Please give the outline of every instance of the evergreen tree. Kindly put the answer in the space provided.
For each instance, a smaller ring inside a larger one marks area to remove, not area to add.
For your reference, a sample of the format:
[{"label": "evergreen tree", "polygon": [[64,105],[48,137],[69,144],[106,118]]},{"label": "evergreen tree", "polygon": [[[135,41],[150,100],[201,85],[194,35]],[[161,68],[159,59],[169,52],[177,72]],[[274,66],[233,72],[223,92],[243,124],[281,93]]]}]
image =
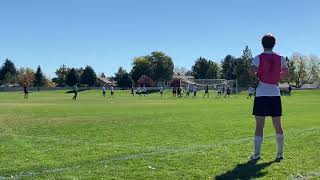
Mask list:
[{"label": "evergreen tree", "polygon": [[37,69],[34,75],[34,83],[33,81],[34,87],[35,85],[38,89],[39,92],[41,86],[42,87],[45,83],[45,78],[42,72],[40,65],[37,67]]},{"label": "evergreen tree", "polygon": [[92,67],[88,66],[86,66],[82,73],[81,72],[80,79],[81,83],[84,84],[88,85],[90,87],[94,85],[95,85],[97,76],[96,75],[96,74]]},{"label": "evergreen tree", "polygon": [[6,59],[3,65],[0,70],[0,83],[15,83],[16,78],[17,74],[17,70],[14,64],[11,60],[7,59]]},{"label": "evergreen tree", "polygon": [[237,78],[236,70],[237,64],[237,58],[231,55],[227,55],[221,63],[221,78],[229,80],[233,80]]},{"label": "evergreen tree", "polygon": [[195,79],[215,79],[219,77],[220,72],[220,68],[218,64],[210,60],[208,60],[204,58],[201,57],[196,60],[194,65],[192,67],[192,73]]},{"label": "evergreen tree", "polygon": [[79,82],[79,76],[78,78],[77,73],[75,69],[73,68],[71,68],[66,77],[66,83],[67,85],[72,87],[73,86],[77,83]]},{"label": "evergreen tree", "polygon": [[133,83],[133,81],[129,73],[121,67],[117,70],[119,71],[115,74],[115,78],[113,78],[117,81],[117,85],[121,87],[130,87]]},{"label": "evergreen tree", "polygon": [[250,50],[247,45],[243,51],[243,55],[238,59],[237,63],[236,74],[239,84],[239,86],[244,87],[248,87],[248,86],[253,84],[255,80],[253,76],[250,75],[250,71],[249,73],[251,67],[252,61],[253,60],[251,50]]}]

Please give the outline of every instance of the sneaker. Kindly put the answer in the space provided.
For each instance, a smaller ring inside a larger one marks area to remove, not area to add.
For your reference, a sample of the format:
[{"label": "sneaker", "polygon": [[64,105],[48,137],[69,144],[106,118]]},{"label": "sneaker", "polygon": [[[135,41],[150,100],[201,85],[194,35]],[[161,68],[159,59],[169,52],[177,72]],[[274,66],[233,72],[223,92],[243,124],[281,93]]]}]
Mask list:
[{"label": "sneaker", "polygon": [[250,160],[255,161],[257,161],[261,159],[260,156],[261,155],[252,155],[250,158]]},{"label": "sneaker", "polygon": [[278,162],[282,161],[284,159],[283,156],[284,155],[277,155],[276,160]]}]

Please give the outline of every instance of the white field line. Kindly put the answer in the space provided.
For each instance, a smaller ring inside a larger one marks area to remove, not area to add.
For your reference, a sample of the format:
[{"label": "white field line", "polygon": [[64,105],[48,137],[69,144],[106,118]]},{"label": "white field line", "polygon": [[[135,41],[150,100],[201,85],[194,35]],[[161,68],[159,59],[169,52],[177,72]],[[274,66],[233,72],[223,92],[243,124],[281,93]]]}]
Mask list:
[{"label": "white field line", "polygon": [[[213,147],[220,147],[226,145],[236,144],[240,144],[243,142],[251,141],[253,137],[245,137],[247,138],[243,138],[236,140],[232,140],[226,141],[222,143],[213,144],[205,145],[196,145],[188,146],[183,148],[173,149],[159,148],[152,152],[144,153],[131,154],[123,156],[98,161],[98,162],[89,163],[86,165],[91,164],[96,164],[96,165],[100,164],[105,165],[111,162],[118,161],[123,161],[142,158],[148,156],[164,154],[183,152],[193,152],[199,150],[204,150],[209,149]],[[47,174],[51,174],[68,171],[73,171],[78,169],[82,166],[80,165],[74,165],[76,166],[71,166],[51,169],[47,169],[40,172],[30,171],[24,172],[14,175],[8,177],[0,176],[0,178],[9,178],[20,179],[24,177],[29,177],[42,175]],[[308,132],[318,131],[320,128],[309,128],[305,129],[294,129],[294,131],[291,131],[286,133],[287,135],[301,133],[305,132],[310,133]],[[269,136],[265,136],[265,138],[270,138],[275,136],[273,135],[267,135]],[[286,136],[289,137],[290,139],[290,136]]]}]

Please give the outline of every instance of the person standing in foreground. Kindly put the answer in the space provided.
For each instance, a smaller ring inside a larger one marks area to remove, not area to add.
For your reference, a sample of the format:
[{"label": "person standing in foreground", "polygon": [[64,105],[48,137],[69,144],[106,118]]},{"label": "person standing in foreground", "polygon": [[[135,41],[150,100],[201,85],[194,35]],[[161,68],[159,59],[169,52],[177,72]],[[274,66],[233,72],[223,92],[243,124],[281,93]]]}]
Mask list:
[{"label": "person standing in foreground", "polygon": [[281,98],[280,91],[278,84],[282,78],[286,76],[288,72],[288,68],[284,57],[280,56],[276,54],[272,51],[276,43],[276,38],[272,35],[265,35],[262,39],[262,45],[264,49],[264,52],[254,58],[252,64],[251,73],[256,75],[259,81],[259,83],[256,89],[256,96],[254,101],[253,114],[256,120],[256,126],[254,142],[254,153],[250,159],[256,161],[260,159],[260,152],[261,146],[263,139],[263,132],[265,120],[265,116],[271,116],[276,133],[276,137],[278,152],[277,150],[276,160],[280,162],[283,158],[283,154],[284,134],[281,122],[282,110]]},{"label": "person standing in foreground", "polygon": [[74,97],[73,95],[73,100],[77,100],[77,95],[79,91],[78,87],[78,83],[76,83],[73,87]]},{"label": "person standing in foreground", "polygon": [[25,82],[23,87],[24,93],[24,99],[28,99],[28,95],[29,93],[27,89],[27,85]]}]

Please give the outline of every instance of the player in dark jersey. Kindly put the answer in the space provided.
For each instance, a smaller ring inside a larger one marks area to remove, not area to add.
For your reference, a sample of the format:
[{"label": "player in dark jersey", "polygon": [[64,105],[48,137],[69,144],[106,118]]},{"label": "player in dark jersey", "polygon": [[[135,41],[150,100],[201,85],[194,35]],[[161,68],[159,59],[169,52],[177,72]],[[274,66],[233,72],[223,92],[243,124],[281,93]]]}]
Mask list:
[{"label": "player in dark jersey", "polygon": [[77,100],[77,95],[79,91],[78,87],[78,83],[76,83],[73,87],[74,97],[73,95],[73,100]]},{"label": "player in dark jersey", "polygon": [[208,99],[209,97],[209,85],[206,85],[205,89],[205,93],[203,97],[205,97],[207,94]]},{"label": "player in dark jersey", "polygon": [[172,91],[173,95],[173,97],[176,97],[177,95],[177,90],[175,86]]},{"label": "player in dark jersey", "polygon": [[182,98],[182,89],[183,88],[179,87],[177,89],[177,94],[179,98]]},{"label": "player in dark jersey", "polygon": [[231,90],[229,86],[228,86],[226,90],[226,93],[224,97],[226,98],[228,95],[228,99],[231,93]]},{"label": "player in dark jersey", "polygon": [[25,82],[23,87],[24,93],[24,99],[28,99],[28,95],[29,93],[27,89],[27,85]]}]

